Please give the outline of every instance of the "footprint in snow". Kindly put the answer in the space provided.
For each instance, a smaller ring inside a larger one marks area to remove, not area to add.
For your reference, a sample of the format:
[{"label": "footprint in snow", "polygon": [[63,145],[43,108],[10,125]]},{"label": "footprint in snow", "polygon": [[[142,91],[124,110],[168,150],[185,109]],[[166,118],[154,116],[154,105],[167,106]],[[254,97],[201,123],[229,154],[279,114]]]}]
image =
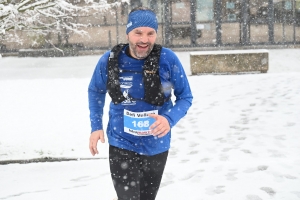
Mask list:
[{"label": "footprint in snow", "polygon": [[247,195],[246,198],[246,200],[262,200],[259,196],[255,195]]},{"label": "footprint in snow", "polygon": [[236,172],[231,172],[227,174],[226,173],[227,180],[232,181],[236,180],[238,179],[234,176],[238,173]]},{"label": "footprint in snow", "polygon": [[189,147],[195,147],[199,145],[198,143],[191,143],[190,142]]},{"label": "footprint in snow", "polygon": [[271,196],[274,196],[276,193],[272,188],[268,187],[261,187],[263,188],[259,188],[264,191]]},{"label": "footprint in snow", "polygon": [[246,173],[251,173],[259,171],[266,171],[268,168],[268,166],[264,165],[260,165],[262,166],[258,166],[257,168],[251,168],[244,171]]},{"label": "footprint in snow", "polygon": [[191,160],[186,160],[188,159],[184,160],[181,160],[180,163],[186,163],[190,161]]},{"label": "footprint in snow", "polygon": [[210,161],[212,159],[208,158],[203,158],[205,159],[201,159],[200,162],[202,163],[206,163]]},{"label": "footprint in snow", "polygon": [[246,149],[244,149],[240,150],[247,154],[251,154],[251,151]]},{"label": "footprint in snow", "polygon": [[220,194],[225,192],[226,191],[222,189],[226,186],[217,186],[215,187],[211,187],[206,189],[206,193],[209,195],[213,195]]},{"label": "footprint in snow", "polygon": [[160,188],[167,186],[174,183],[174,181],[162,181],[161,185],[160,183]]},{"label": "footprint in snow", "polygon": [[196,150],[189,152],[188,155],[193,155],[198,154],[198,151]]}]

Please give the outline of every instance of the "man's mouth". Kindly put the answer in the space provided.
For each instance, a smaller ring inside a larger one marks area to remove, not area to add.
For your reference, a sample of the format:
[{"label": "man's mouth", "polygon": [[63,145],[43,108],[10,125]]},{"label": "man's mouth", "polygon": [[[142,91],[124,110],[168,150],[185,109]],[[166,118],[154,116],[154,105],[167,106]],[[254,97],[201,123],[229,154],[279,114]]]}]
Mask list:
[{"label": "man's mouth", "polygon": [[148,47],[148,45],[146,44],[137,44],[136,46],[141,49],[147,49]]}]

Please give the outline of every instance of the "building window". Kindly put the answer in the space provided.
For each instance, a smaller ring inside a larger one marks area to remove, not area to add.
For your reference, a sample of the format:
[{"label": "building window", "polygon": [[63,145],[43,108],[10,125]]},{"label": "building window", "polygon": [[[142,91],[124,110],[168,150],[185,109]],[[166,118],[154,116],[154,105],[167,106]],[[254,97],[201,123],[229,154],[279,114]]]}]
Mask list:
[{"label": "building window", "polygon": [[240,20],[241,8],[241,4],[239,0],[223,0],[222,3],[222,22],[236,22]]},{"label": "building window", "polygon": [[197,0],[196,15],[196,20],[199,21],[213,21],[214,19],[214,1],[210,0]]}]

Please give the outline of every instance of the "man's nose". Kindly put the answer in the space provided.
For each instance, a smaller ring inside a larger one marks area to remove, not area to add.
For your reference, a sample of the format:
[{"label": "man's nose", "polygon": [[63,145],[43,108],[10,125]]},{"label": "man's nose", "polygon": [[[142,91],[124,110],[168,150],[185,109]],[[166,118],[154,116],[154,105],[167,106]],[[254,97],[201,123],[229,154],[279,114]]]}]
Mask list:
[{"label": "man's nose", "polygon": [[140,38],[140,41],[144,43],[147,43],[148,41],[148,37],[146,35],[142,35]]}]

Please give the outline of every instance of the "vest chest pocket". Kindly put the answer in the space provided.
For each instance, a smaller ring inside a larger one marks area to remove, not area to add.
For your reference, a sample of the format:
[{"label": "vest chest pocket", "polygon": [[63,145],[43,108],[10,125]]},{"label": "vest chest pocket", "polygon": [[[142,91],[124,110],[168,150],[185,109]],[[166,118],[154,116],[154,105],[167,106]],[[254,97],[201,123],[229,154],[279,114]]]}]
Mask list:
[{"label": "vest chest pocket", "polygon": [[130,97],[134,98],[135,99],[142,99],[144,96],[144,90],[142,81],[142,77],[141,73],[137,74],[129,73],[121,73],[120,79],[120,86],[122,93],[125,98]]}]

